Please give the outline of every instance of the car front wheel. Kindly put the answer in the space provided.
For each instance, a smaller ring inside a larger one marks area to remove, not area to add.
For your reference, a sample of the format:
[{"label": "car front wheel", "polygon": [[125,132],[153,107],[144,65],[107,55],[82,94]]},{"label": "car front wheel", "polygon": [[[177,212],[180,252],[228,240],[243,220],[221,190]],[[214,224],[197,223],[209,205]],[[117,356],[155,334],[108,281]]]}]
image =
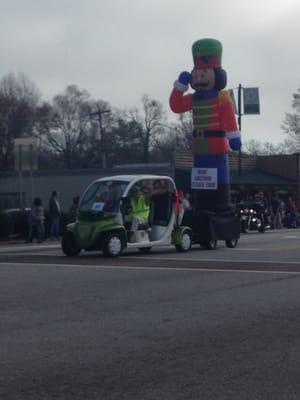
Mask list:
[{"label": "car front wheel", "polygon": [[123,245],[121,235],[118,233],[110,233],[105,237],[103,245],[103,252],[104,256],[109,257],[116,257],[120,256],[123,250]]}]

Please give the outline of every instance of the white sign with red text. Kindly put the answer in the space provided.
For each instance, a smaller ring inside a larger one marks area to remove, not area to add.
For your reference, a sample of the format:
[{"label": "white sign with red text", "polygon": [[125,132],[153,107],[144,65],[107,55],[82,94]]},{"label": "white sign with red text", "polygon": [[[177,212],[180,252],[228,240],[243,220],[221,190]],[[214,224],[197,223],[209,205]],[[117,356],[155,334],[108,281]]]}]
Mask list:
[{"label": "white sign with red text", "polygon": [[217,190],[218,186],[217,173],[217,168],[192,168],[191,181],[191,188],[194,189],[213,190]]}]

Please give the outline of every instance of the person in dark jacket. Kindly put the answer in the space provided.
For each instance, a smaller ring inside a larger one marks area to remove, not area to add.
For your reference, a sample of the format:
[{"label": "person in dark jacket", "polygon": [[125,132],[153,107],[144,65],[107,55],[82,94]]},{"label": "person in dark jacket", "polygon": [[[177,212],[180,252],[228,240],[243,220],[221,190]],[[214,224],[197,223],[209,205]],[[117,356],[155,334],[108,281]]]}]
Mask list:
[{"label": "person in dark jacket", "polygon": [[59,201],[59,194],[57,191],[53,191],[49,201],[49,208],[50,228],[50,239],[55,239],[53,238],[59,239],[60,228],[60,224],[61,208]]}]

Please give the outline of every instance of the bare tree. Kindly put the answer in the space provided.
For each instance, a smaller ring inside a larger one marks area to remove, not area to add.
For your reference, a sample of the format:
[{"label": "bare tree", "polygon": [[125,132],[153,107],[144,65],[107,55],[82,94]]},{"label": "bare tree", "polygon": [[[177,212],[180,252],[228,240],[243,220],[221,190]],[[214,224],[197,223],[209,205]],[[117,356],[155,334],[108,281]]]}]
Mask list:
[{"label": "bare tree", "polygon": [[278,145],[277,146],[277,154],[290,154],[295,153],[296,149],[295,148],[295,141],[292,139],[288,137],[286,137],[283,142]]},{"label": "bare tree", "polygon": [[271,155],[278,154],[278,150],[276,145],[270,142],[264,142],[262,146],[262,154],[267,155]]},{"label": "bare tree", "polygon": [[138,163],[143,161],[143,144],[141,139],[143,132],[142,126],[134,119],[128,119],[128,113],[117,110],[112,111],[112,119],[110,128],[107,134],[107,145],[110,162],[113,165],[125,163]]},{"label": "bare tree", "polygon": [[178,124],[175,125],[176,139],[177,147],[185,149],[191,149],[193,130],[193,121],[192,114],[193,113],[189,112],[188,113],[180,114],[178,118]]},{"label": "bare tree", "polygon": [[60,154],[64,161],[65,167],[72,168],[84,152],[87,142],[87,137],[90,133],[91,129],[91,112],[90,95],[86,90],[81,90],[75,85],[70,85],[65,89],[64,93],[54,96],[52,108],[51,122],[49,128],[44,136],[44,145],[48,147],[56,153]]},{"label": "bare tree", "polygon": [[257,140],[253,139],[251,139],[249,140],[244,142],[243,144],[243,148],[246,153],[253,155],[258,155],[262,154],[262,150],[263,146],[261,142]]},{"label": "bare tree", "polygon": [[295,111],[292,113],[286,113],[285,118],[281,127],[293,146],[295,152],[300,152],[300,88],[298,88],[296,93],[293,94],[292,107]]},{"label": "bare tree", "polygon": [[30,136],[34,134],[36,115],[40,100],[40,94],[35,84],[31,81],[23,74],[16,75],[14,74],[8,74],[1,79],[0,84],[0,165],[1,169],[6,170],[12,168],[14,155],[13,154],[13,144],[15,138]]},{"label": "bare tree", "polygon": [[151,147],[156,136],[161,135],[164,130],[164,126],[166,125],[164,112],[161,103],[155,100],[150,98],[147,94],[142,97],[142,114],[136,109],[129,111],[128,115],[128,119],[136,124],[140,129],[141,139],[143,151],[143,161],[147,163],[149,160],[149,155]]},{"label": "bare tree", "polygon": [[293,144],[291,140],[287,138],[284,141],[278,144],[274,144],[270,142],[263,142],[263,143],[257,140],[253,139],[251,139],[245,142],[243,146],[245,152],[249,154],[256,155],[268,155],[285,154],[292,153],[294,150]]}]

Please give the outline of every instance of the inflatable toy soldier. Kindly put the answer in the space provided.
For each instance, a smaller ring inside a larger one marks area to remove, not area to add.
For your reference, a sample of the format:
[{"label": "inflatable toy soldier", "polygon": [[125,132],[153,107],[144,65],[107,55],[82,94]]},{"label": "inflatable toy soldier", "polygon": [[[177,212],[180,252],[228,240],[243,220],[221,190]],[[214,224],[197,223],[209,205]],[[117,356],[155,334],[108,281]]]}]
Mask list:
[{"label": "inflatable toy soldier", "polygon": [[[192,144],[193,158],[193,165],[191,179],[191,184],[194,194],[193,205],[200,210],[225,210],[230,208],[230,191],[228,155],[229,147],[233,150],[238,150],[242,147],[231,97],[228,92],[223,90],[226,85],[226,72],[221,68],[222,45],[217,39],[202,39],[195,42],[192,47],[194,66],[192,72],[182,72],[174,84],[174,88],[170,97],[170,107],[174,113],[183,113],[192,110],[193,120],[193,140]],[[184,95],[190,86],[194,89],[194,93]]]}]

